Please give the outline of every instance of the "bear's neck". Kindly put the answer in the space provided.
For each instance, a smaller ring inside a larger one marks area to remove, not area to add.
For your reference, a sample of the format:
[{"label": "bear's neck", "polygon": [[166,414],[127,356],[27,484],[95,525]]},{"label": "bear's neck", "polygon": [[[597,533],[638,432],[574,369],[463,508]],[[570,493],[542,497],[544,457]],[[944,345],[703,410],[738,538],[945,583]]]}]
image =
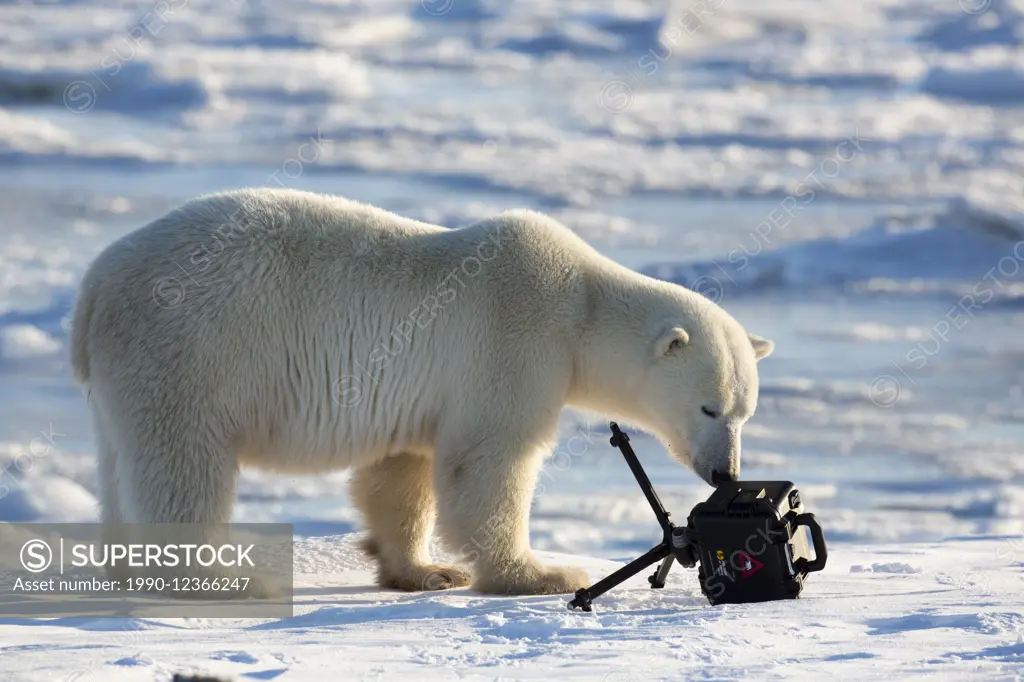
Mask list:
[{"label": "bear's neck", "polygon": [[640,403],[638,399],[645,377],[645,366],[639,366],[637,360],[643,358],[648,346],[648,310],[652,309],[651,299],[663,295],[655,281],[610,261],[599,263],[584,274],[587,305],[580,329],[580,335],[567,402],[570,406],[643,427],[647,419],[638,410]]}]

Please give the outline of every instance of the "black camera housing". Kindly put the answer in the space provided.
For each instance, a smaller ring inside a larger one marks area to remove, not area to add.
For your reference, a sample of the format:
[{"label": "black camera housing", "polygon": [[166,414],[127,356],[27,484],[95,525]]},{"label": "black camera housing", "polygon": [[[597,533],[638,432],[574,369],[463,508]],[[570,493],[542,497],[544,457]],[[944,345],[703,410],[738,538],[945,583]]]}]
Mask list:
[{"label": "black camera housing", "polygon": [[[823,533],[813,514],[803,513],[799,492],[790,481],[738,481],[721,484],[706,501],[695,506],[688,519],[687,528],[700,565],[698,574],[702,591],[712,604],[760,602],[799,597],[806,574],[824,569],[827,553]],[[814,549],[813,560],[802,528],[808,528]]]},{"label": "black camera housing", "polygon": [[[712,604],[761,602],[799,597],[807,574],[823,569],[827,560],[827,550],[823,533],[813,514],[803,513],[799,493],[790,481],[722,481],[709,498],[693,508],[686,526],[674,526],[629,444],[629,437],[613,422],[611,444],[620,450],[646,497],[664,532],[664,540],[645,554],[592,586],[577,591],[568,608],[592,611],[592,600],[651,565],[661,560],[660,568],[647,579],[653,588],[662,588],[674,560],[686,567],[700,566],[698,573],[701,591]],[[802,526],[809,530],[814,550],[812,559]]]}]

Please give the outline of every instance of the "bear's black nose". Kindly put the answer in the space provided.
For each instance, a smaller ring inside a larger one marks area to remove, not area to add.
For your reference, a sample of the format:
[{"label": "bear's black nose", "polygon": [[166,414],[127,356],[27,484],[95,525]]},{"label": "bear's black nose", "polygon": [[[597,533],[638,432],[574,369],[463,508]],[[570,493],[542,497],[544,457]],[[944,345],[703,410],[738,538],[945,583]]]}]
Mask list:
[{"label": "bear's black nose", "polygon": [[713,484],[718,485],[737,481],[738,477],[731,473],[721,473],[714,469],[711,476]]}]

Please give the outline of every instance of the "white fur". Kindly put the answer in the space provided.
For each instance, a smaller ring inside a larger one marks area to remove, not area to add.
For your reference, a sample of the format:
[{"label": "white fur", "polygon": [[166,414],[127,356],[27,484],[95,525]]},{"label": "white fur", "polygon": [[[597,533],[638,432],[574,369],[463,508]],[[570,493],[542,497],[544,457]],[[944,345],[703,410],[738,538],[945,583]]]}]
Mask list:
[{"label": "white fur", "polygon": [[675,456],[710,482],[712,471],[738,476],[741,425],[754,411],[759,386],[755,361],[771,352],[771,342],[749,336],[723,309],[684,288],[641,276],[600,255],[563,226],[538,212],[512,211],[456,231],[426,224],[340,198],[285,190],[250,190],[200,197],[108,247],[87,271],[75,313],[71,350],[76,377],[88,387],[98,443],[102,518],[108,522],[221,522],[230,519],[237,469],[245,464],[285,472],[315,472],[356,466],[352,495],[371,531],[366,547],[379,559],[381,583],[407,589],[447,587],[469,581],[460,568],[431,565],[426,547],[436,515],[440,538],[473,563],[474,588],[499,593],[563,592],[578,589],[588,580],[582,572],[542,566],[532,557],[527,536],[530,500],[542,458],[552,443],[559,413],[566,403],[645,428],[660,437]]}]

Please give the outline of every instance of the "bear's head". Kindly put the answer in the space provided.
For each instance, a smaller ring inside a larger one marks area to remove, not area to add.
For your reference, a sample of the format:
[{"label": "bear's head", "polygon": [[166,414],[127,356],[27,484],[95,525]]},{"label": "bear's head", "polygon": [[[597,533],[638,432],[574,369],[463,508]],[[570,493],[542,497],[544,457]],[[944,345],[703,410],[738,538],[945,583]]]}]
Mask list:
[{"label": "bear's head", "polygon": [[755,411],[759,388],[757,362],[772,353],[774,346],[771,341],[746,332],[740,324],[721,308],[703,297],[688,292],[674,292],[679,308],[657,311],[648,318],[644,377],[633,397],[639,424],[652,431],[665,445],[674,458],[690,468],[709,484],[715,485],[726,480],[737,480],[740,474],[741,428]]}]

